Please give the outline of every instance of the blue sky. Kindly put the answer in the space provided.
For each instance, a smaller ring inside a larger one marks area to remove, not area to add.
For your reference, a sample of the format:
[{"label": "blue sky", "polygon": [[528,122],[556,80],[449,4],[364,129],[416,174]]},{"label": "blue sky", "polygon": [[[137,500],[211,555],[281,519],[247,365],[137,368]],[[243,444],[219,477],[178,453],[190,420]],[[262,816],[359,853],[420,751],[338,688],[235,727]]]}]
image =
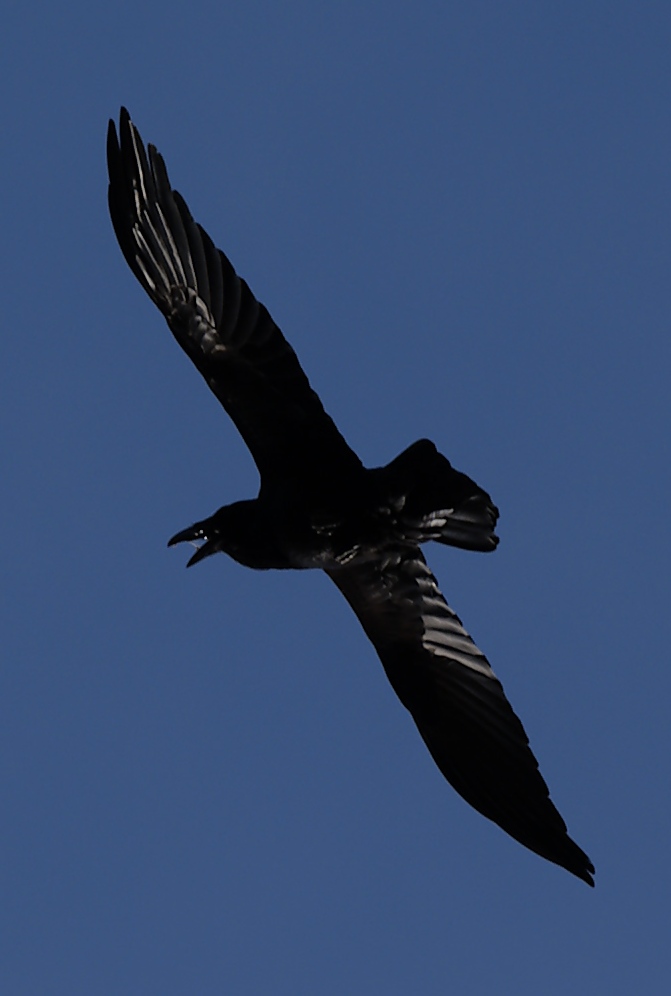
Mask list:
[{"label": "blue sky", "polygon": [[[105,10],[75,1],[67,6],[14,4],[3,29],[2,180],[5,243],[1,381],[4,551],[0,706],[0,991],[10,994],[442,994],[663,993],[668,987],[671,802],[669,715],[669,348],[671,13],[663,3],[337,3],[118,3]],[[286,333],[331,415],[368,465],[383,463],[423,435],[490,492],[501,509],[500,548],[488,557],[435,547],[427,554],[448,599],[491,661],[524,723],[558,808],[598,869],[596,891],[525,850],[467,807],[437,773],[352,614],[327,579],[317,574],[255,574],[219,556],[186,573],[184,549],[166,550],[167,537],[226,502],[256,493],[256,470],[239,437],[125,266],[107,219],[104,135],[121,102],[166,157],[172,181]]]}]

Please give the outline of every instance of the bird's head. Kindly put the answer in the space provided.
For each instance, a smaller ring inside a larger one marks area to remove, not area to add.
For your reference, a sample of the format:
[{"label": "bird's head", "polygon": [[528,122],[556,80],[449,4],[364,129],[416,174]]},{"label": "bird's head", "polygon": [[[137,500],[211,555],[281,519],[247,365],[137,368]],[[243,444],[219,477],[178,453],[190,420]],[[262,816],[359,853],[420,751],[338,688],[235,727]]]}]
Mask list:
[{"label": "bird's head", "polygon": [[169,540],[168,547],[183,542],[200,543],[188,562],[189,567],[217,552],[223,552],[242,565],[257,569],[281,568],[287,566],[286,557],[278,552],[276,539],[260,511],[257,500],[245,500],[222,507],[210,517],[194,524],[178,533]]}]

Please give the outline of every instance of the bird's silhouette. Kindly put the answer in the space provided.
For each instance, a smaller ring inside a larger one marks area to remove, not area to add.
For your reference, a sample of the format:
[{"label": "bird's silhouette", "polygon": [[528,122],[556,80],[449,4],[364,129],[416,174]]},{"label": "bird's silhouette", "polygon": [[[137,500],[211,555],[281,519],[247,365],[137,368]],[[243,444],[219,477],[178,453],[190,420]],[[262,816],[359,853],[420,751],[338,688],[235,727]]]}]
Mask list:
[{"label": "bird's silhouette", "polygon": [[467,802],[528,848],[593,885],[593,864],[567,833],[566,825],[552,802],[525,733],[489,663],[445,601],[419,547],[428,540],[485,553],[495,549],[498,512],[487,493],[457,469],[426,438],[413,444],[385,467],[366,470],[324,410],[285,337],[229,261],[193,219],[182,197],[171,187],[163,159],[151,144],[146,149],[125,108],[121,110],[118,136],[113,120],[108,129],[109,206],[116,237],[131,270],[165,317],[171,331],[237,426],[260,472],[260,490],[257,499],[235,502],[178,533],[169,542],[201,541],[189,565],[221,550],[245,566],[261,569],[322,568],[347,599],[376,650],[394,690],[415,721],[420,734],[443,775]]}]

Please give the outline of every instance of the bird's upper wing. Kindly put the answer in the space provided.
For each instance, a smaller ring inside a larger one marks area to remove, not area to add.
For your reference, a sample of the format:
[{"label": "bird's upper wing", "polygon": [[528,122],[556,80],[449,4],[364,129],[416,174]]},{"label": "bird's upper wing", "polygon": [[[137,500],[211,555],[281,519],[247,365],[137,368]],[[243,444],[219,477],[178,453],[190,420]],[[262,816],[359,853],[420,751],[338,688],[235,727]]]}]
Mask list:
[{"label": "bird's upper wing", "polygon": [[294,352],[264,306],[257,301],[245,281],[237,276],[231,263],[193,219],[182,197],[171,188],[163,159],[152,145],[146,149],[126,110],[122,108],[118,138],[113,120],[109,125],[107,147],[109,178],[109,208],[115,232],[126,260],[145,290],[167,319],[171,331],[232,418],[250,450],[262,476],[338,474],[345,470],[359,470],[361,465],[312,390]]},{"label": "bird's upper wing", "polygon": [[488,662],[445,601],[418,547],[405,547],[388,550],[379,561],[357,564],[327,572],[350,604],[377,651],[394,690],[410,712],[425,743],[444,776],[468,803],[530,849],[562,866],[593,886],[593,866],[584,852],[569,838],[565,823],[552,802],[521,723],[517,718]]}]

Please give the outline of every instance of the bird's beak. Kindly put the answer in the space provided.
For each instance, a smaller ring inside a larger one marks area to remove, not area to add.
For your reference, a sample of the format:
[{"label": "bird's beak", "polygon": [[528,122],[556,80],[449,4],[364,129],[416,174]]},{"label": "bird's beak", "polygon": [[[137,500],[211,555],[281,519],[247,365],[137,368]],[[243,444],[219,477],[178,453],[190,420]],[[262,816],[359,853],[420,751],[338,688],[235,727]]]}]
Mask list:
[{"label": "bird's beak", "polygon": [[205,539],[205,541],[196,551],[192,556],[187,563],[188,568],[220,550],[217,537],[207,539],[202,523],[197,523],[181,531],[173,536],[168,542],[169,547],[181,542],[189,542],[194,543],[195,541]]},{"label": "bird's beak", "polygon": [[199,539],[204,539],[206,535],[201,522],[193,525],[182,530],[169,539],[168,544],[168,548],[181,542],[192,542]]},{"label": "bird's beak", "polygon": [[219,552],[220,548],[217,538],[214,538],[207,541],[199,547],[189,560],[186,566],[190,567],[215,553]]}]

